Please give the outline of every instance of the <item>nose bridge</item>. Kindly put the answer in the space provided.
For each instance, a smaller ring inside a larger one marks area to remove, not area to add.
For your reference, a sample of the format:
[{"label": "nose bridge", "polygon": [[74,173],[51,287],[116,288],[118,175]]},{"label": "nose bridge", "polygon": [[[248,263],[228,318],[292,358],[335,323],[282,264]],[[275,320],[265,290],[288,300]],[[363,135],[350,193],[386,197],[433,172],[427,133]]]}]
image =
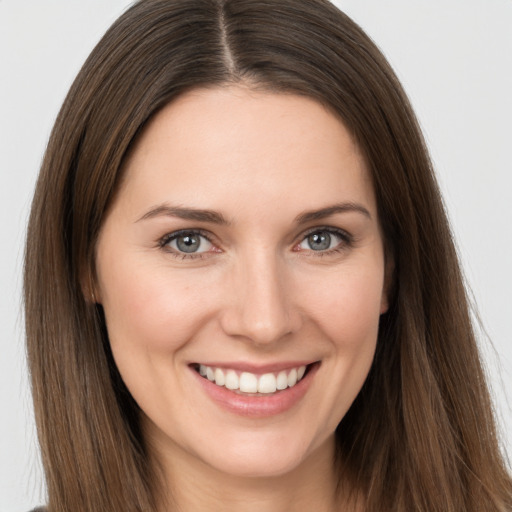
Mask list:
[{"label": "nose bridge", "polygon": [[265,344],[272,343],[297,329],[297,318],[292,310],[292,306],[285,264],[272,249],[261,247],[257,250],[249,251],[240,258],[233,272],[232,295],[231,307],[226,313],[224,321],[224,329],[230,334],[244,337],[257,344]]}]

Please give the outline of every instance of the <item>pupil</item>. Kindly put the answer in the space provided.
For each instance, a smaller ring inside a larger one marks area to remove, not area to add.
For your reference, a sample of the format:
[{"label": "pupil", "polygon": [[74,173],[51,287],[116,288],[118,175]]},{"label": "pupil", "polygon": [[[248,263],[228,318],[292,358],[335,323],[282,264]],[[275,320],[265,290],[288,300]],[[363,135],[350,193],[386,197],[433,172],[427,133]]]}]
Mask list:
[{"label": "pupil", "polygon": [[331,240],[331,236],[327,233],[315,233],[308,236],[308,244],[312,250],[327,250],[330,246]]},{"label": "pupil", "polygon": [[197,251],[200,245],[200,241],[198,236],[193,235],[183,235],[178,237],[176,241],[177,246],[179,250],[183,252],[190,253]]}]

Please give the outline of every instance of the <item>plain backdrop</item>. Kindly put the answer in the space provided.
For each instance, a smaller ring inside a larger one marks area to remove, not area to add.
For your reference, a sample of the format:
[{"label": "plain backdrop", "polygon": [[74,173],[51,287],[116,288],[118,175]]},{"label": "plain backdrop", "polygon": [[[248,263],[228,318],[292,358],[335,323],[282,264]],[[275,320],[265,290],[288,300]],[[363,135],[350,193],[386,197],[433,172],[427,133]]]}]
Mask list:
[{"label": "plain backdrop", "polygon": [[[512,412],[506,396],[512,389],[512,156],[512,0],[338,0],[337,5],[358,22],[379,45],[394,67],[416,109],[434,160],[466,274],[485,329],[492,343],[483,337],[482,348],[489,370],[505,446],[512,452]],[[24,356],[21,298],[21,274],[25,225],[36,175],[55,116],[74,77],[90,51],[110,24],[131,2],[124,0],[0,0],[0,345],[0,512],[24,512],[44,501],[44,485],[38,456]]]}]

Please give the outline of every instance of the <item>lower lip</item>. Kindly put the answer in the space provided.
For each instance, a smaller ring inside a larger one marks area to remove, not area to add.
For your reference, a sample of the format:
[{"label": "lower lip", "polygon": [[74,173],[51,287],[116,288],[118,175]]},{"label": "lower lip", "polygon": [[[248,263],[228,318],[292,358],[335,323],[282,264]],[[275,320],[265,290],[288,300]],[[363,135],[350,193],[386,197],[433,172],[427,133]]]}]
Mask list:
[{"label": "lower lip", "polygon": [[256,418],[262,418],[272,416],[283,413],[290,409],[300,401],[306,393],[319,367],[319,363],[314,363],[309,367],[307,372],[301,380],[294,386],[272,394],[254,396],[239,394],[228,389],[217,385],[200,375],[195,369],[191,368],[203,389],[210,398],[224,409],[241,416]]}]

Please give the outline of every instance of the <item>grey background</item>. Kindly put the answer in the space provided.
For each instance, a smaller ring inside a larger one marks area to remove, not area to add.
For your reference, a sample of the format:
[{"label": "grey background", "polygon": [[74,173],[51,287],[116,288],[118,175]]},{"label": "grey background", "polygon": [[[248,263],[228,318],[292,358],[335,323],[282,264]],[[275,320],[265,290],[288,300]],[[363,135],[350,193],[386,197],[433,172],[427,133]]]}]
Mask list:
[{"label": "grey background", "polygon": [[[335,3],[356,20],[380,46],[395,68],[409,95],[419,117],[432,153],[467,277],[485,329],[492,344],[483,335],[482,348],[489,370],[505,446],[512,450],[512,411],[505,394],[512,389],[512,200],[511,128],[512,110],[512,0],[340,0]],[[24,233],[33,186],[51,127],[66,92],[87,55],[111,23],[131,3],[125,0],[0,0],[0,281],[1,285],[0,306],[0,512],[23,512],[44,501],[44,487],[37,450],[24,356],[21,304],[21,274]]]}]

